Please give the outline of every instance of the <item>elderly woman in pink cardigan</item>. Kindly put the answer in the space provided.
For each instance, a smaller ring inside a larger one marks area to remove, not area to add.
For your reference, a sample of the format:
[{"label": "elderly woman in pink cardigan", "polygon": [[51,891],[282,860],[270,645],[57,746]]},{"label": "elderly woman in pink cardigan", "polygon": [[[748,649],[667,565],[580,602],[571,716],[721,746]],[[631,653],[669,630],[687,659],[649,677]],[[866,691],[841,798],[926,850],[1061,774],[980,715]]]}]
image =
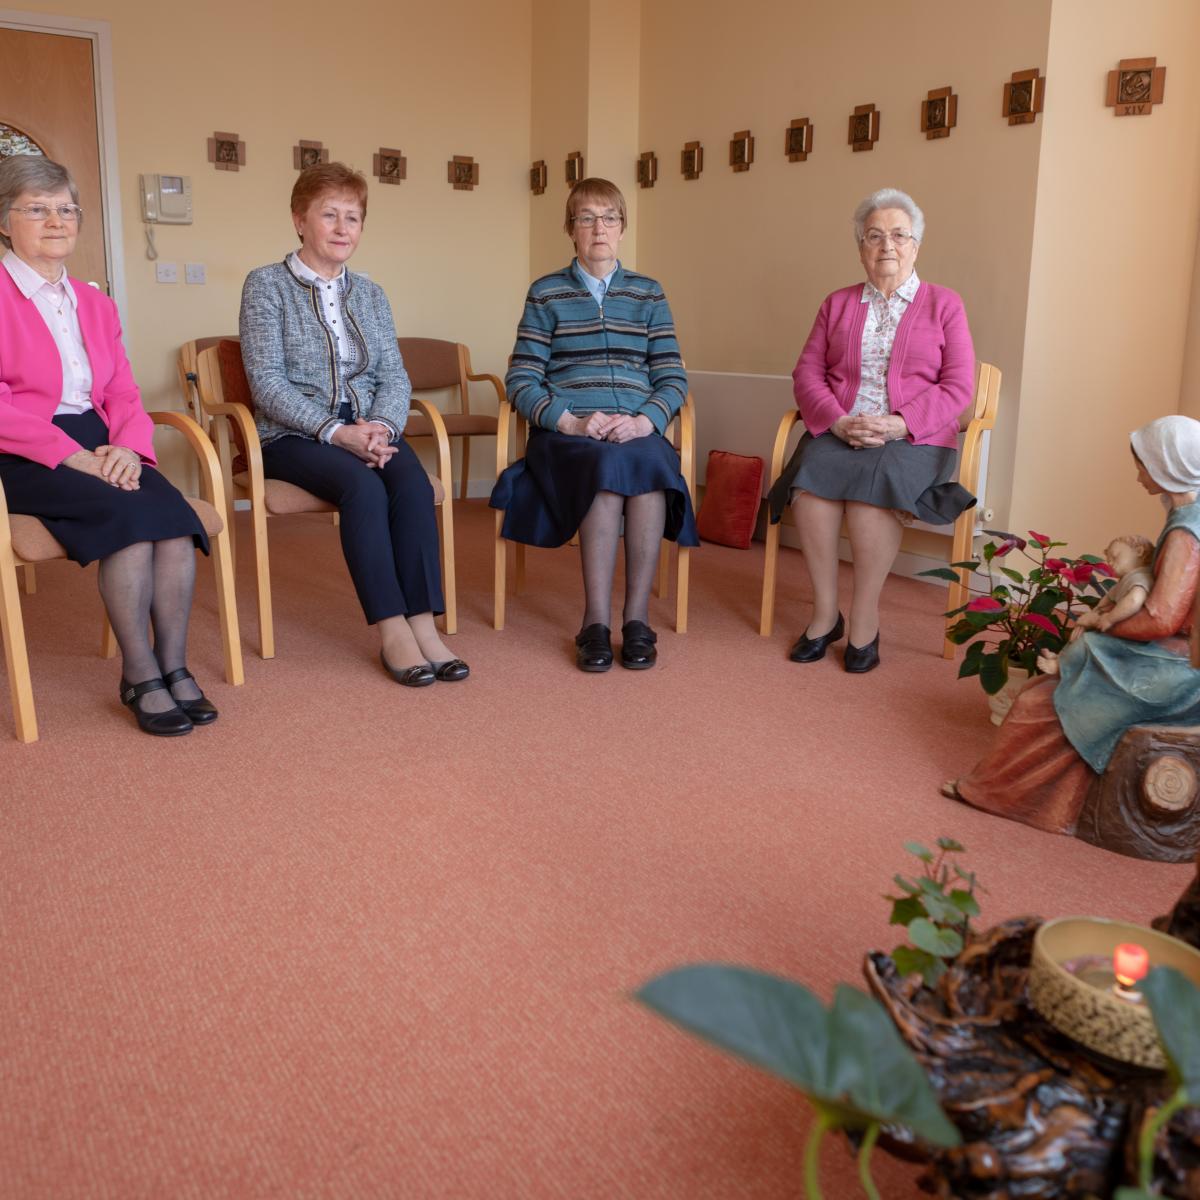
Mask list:
[{"label": "elderly woman in pink cardigan", "polygon": [[[972,400],[975,361],[963,303],[954,291],[921,281],[914,268],[926,224],[921,210],[905,192],[885,188],[864,199],[854,214],[855,237],[867,281],[834,292],[824,300],[793,374],[795,397],[807,432],[770,492],[771,520],[778,521],[786,504],[792,505],[813,590],[814,608],[807,628],[790,651],[792,661],[806,663],[822,659],[830,645],[847,636],[843,665],[846,672],[864,673],[879,665],[879,596],[898,552],[903,528],[915,518],[939,525],[951,522],[976,499],[954,482],[959,415]],[[843,519],[847,527],[854,566],[848,624],[838,602],[838,551]]]},{"label": "elderly woman in pink cardigan", "polygon": [[82,217],[76,185],[65,168],[37,155],[0,160],[0,391],[0,479],[10,511],[38,517],[76,563],[98,562],[99,589],[122,653],[121,697],[145,733],[175,737],[216,719],[217,709],[204,697],[186,666],[186,642],[197,546],[207,551],[206,533],[190,506],[154,467],[151,420],[143,408],[124,349],[116,307],[106,295],[68,276],[64,266],[76,243]]}]

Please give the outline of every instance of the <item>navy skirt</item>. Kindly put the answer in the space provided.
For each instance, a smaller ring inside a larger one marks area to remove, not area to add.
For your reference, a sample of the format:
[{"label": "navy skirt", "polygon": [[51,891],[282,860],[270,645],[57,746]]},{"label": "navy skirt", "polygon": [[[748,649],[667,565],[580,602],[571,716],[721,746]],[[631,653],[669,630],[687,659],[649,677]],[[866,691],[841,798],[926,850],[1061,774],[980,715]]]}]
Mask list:
[{"label": "navy skirt", "polygon": [[[187,500],[155,469],[144,464],[137,491],[124,491],[98,478],[62,464],[53,469],[18,455],[0,455],[0,481],[3,485],[9,513],[37,516],[65,550],[68,558],[84,566],[133,544],[190,536],[197,547],[207,553],[210,545],[202,524]],[[54,417],[54,424],[89,451],[108,442],[108,429],[93,409],[81,414]]]},{"label": "navy skirt", "polygon": [[915,445],[901,438],[877,447],[854,448],[830,432],[815,438],[806,432],[768,495],[771,522],[777,523],[789,501],[791,489],[796,488],[829,500],[848,500],[913,514],[916,518],[933,525],[951,524],[963,511],[976,505],[976,498],[953,480],[957,461],[956,449],[931,445]]},{"label": "navy skirt", "polygon": [[530,433],[525,458],[508,467],[498,479],[491,495],[490,506],[504,510],[503,538],[539,547],[558,547],[569,541],[587,514],[597,493],[604,490],[628,497],[662,490],[666,494],[667,508],[664,537],[686,546],[699,546],[691,503],[675,449],[657,433],[619,444],[537,428]]}]

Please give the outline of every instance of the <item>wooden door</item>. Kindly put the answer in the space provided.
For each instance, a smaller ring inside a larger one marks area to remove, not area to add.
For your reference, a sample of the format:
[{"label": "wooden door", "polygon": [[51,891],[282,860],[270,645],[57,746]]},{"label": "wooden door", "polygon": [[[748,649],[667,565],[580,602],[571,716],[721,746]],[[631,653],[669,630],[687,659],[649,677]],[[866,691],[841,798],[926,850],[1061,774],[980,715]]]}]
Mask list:
[{"label": "wooden door", "polygon": [[73,277],[98,284],[107,294],[111,277],[106,265],[99,143],[93,61],[93,43],[89,38],[66,34],[50,34],[0,27],[0,125],[7,125],[28,136],[50,158],[65,165],[76,181],[84,214],[76,249],[67,266]]}]

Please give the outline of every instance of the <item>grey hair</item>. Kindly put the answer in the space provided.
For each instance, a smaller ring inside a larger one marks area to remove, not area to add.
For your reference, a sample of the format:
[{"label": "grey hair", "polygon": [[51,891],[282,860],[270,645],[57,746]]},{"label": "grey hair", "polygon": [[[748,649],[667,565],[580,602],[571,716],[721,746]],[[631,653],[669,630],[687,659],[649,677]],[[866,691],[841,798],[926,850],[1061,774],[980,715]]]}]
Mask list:
[{"label": "grey hair", "polygon": [[[69,171],[61,165],[40,155],[15,155],[0,159],[0,225],[7,225],[10,211],[20,196],[27,192],[55,193],[66,187],[75,205],[79,204],[78,188]],[[0,242],[5,248],[12,249],[11,239],[0,230]]]},{"label": "grey hair", "polygon": [[925,229],[925,219],[922,210],[908,194],[896,188],[883,188],[866,197],[856,208],[853,219],[856,245],[861,243],[864,235],[866,222],[873,213],[880,209],[894,208],[903,210],[910,218],[914,238],[919,243],[923,242]]}]

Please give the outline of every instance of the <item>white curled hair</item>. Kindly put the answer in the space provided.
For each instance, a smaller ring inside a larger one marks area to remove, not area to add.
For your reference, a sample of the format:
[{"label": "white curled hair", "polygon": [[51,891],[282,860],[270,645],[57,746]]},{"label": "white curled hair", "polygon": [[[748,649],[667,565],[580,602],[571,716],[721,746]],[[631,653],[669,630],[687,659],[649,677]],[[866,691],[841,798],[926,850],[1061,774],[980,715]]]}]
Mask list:
[{"label": "white curled hair", "polygon": [[910,218],[914,238],[919,243],[923,243],[925,228],[925,220],[923,212],[913,199],[906,193],[896,188],[883,188],[866,197],[856,208],[853,219],[856,246],[862,243],[867,220],[876,210],[893,208],[903,210]]}]

